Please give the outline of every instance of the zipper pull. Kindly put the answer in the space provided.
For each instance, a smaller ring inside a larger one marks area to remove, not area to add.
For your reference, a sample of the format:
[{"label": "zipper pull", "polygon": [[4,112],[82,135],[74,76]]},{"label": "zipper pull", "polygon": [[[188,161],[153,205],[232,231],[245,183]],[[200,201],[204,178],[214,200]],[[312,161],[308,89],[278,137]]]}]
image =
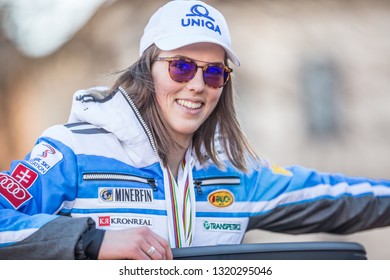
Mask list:
[{"label": "zipper pull", "polygon": [[198,180],[194,180],[194,184],[196,189],[197,189],[197,193],[200,195],[201,195],[203,194],[201,186],[202,185],[202,181]]},{"label": "zipper pull", "polygon": [[156,180],[152,178],[149,178],[147,179],[148,183],[153,190],[153,191],[157,191],[158,189],[156,184]]}]

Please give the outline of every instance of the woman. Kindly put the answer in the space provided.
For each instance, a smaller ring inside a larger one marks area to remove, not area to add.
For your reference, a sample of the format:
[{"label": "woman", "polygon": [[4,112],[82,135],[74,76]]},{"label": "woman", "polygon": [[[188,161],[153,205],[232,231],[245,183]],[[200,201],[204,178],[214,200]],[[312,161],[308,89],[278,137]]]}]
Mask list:
[{"label": "woman", "polygon": [[390,224],[390,182],[386,180],[375,180],[320,173],[297,166],[286,168],[277,167],[257,156],[242,133],[236,118],[229,60],[238,66],[239,60],[232,50],[228,28],[222,15],[212,7],[200,1],[172,1],[161,8],[152,16],[141,39],[139,59],[121,75],[111,89],[97,88],[76,92],[68,124],[55,126],[45,131],[31,152],[24,160],[13,162],[10,171],[0,173],[0,232],[0,258],[45,259],[172,259],[171,248],[192,246],[240,243],[246,231],[256,228],[294,234],[316,232],[349,233]]}]

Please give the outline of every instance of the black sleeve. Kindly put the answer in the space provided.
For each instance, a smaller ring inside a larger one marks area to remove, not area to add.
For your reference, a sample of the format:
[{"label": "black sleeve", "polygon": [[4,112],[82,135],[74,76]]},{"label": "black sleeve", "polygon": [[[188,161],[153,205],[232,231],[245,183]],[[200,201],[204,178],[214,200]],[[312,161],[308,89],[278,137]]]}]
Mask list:
[{"label": "black sleeve", "polygon": [[85,254],[88,259],[94,259],[94,260],[98,259],[98,256],[101,245],[104,237],[105,231],[100,229],[92,228],[83,233],[81,240],[82,246],[82,250]]}]

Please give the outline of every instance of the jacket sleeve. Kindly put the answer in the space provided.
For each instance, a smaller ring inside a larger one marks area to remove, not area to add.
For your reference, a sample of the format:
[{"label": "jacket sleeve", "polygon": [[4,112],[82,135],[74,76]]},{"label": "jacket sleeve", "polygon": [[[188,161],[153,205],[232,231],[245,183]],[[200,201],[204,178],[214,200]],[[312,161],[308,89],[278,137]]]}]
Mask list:
[{"label": "jacket sleeve", "polygon": [[331,174],[323,173],[297,166],[285,168],[270,166],[253,173],[247,180],[248,192],[251,198],[250,209],[250,217],[248,229],[262,229],[271,231],[296,234],[325,232],[330,233],[347,234],[372,228],[390,226],[390,180],[350,177],[339,174]]},{"label": "jacket sleeve", "polygon": [[[89,218],[80,218],[60,217],[58,216],[51,220],[24,239],[9,246],[0,247],[0,259],[25,260],[37,260],[60,259],[85,259],[87,258],[83,244],[83,238],[86,232],[87,232],[94,228],[94,221]],[[30,219],[38,218],[33,216]]]},{"label": "jacket sleeve", "polygon": [[83,233],[94,226],[90,219],[74,219],[69,217],[59,216],[59,214],[67,214],[74,204],[78,184],[77,163],[75,155],[71,147],[72,143],[70,135],[64,126],[56,126],[47,130],[37,142],[30,153],[22,160],[13,162],[9,171],[0,172],[0,258],[19,259],[42,259],[61,258],[74,259],[83,255],[80,243]]}]

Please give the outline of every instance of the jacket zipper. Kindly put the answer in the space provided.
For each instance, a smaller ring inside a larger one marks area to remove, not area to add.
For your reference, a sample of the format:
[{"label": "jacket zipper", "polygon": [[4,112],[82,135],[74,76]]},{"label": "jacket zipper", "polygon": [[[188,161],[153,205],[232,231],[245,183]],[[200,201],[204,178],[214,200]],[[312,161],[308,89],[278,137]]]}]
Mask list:
[{"label": "jacket zipper", "polygon": [[156,182],[157,181],[153,178],[146,178],[132,175],[115,173],[86,173],[84,174],[83,175],[83,180],[87,181],[102,180],[107,180],[135,182],[144,183],[149,185],[153,190],[153,191],[157,191],[158,190]]},{"label": "jacket zipper", "polygon": [[195,179],[194,181],[194,185],[196,189],[198,194],[201,195],[203,194],[202,187],[210,186],[215,185],[239,185],[241,181],[239,177],[212,177],[214,178]]},{"label": "jacket zipper", "polygon": [[128,94],[125,89],[120,86],[119,89],[122,93],[130,105],[130,106],[136,115],[138,120],[141,124],[148,138],[154,152],[158,158],[161,166],[163,166],[160,156],[159,156],[157,148],[152,134],[150,130],[133,101]]}]

